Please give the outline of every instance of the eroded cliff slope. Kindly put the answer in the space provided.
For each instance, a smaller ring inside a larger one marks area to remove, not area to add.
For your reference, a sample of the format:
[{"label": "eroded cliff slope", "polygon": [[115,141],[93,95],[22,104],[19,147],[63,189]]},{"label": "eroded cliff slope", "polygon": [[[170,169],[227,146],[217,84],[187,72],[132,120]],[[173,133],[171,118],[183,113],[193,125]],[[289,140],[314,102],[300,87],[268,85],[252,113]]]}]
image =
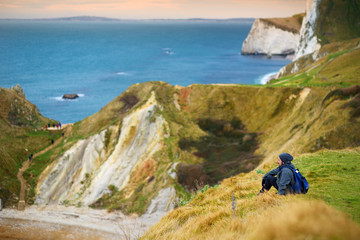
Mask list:
[{"label": "eroded cliff slope", "polygon": [[[156,212],[157,207],[151,206],[151,199],[155,199],[157,195],[163,195],[162,202],[156,205],[169,210],[173,208],[176,197],[186,199],[189,193],[207,184],[215,184],[226,178],[242,172],[247,172],[257,167],[262,159],[264,164],[274,159],[279,152],[287,151],[296,154],[323,149],[337,149],[360,146],[360,126],[357,105],[358,87],[353,91],[328,88],[282,88],[206,85],[194,85],[187,87],[176,87],[160,82],[151,82],[131,86],[127,91],[106,106],[98,113],[74,125],[73,135],[66,139],[58,151],[43,157],[50,159],[50,165],[42,170],[40,175],[36,175],[36,164],[28,170],[28,178],[33,185],[34,193],[29,192],[28,201],[35,201],[39,204],[60,204],[81,206],[88,205],[98,208],[120,209],[128,213]],[[344,92],[338,96],[337,92]]]}]

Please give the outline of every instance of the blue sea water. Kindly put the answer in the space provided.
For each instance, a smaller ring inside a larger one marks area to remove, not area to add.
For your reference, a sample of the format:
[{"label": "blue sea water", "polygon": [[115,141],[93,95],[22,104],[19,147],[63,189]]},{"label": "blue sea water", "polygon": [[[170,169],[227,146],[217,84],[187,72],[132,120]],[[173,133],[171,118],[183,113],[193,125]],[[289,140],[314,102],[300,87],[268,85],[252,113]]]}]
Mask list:
[{"label": "blue sea water", "polygon": [[[61,121],[65,123],[78,121],[98,111],[109,102],[128,88],[131,84],[149,81],[164,81],[174,85],[186,86],[195,83],[203,84],[220,83],[233,83],[250,84],[259,83],[265,75],[277,71],[290,61],[280,57],[269,59],[259,56],[244,56],[240,55],[242,44],[250,30],[252,23],[246,22],[50,22],[0,21],[0,86],[8,88],[20,84],[24,90],[27,98],[38,107],[44,116]],[[62,100],[61,96],[66,93],[76,93],[81,96],[76,100]]]}]

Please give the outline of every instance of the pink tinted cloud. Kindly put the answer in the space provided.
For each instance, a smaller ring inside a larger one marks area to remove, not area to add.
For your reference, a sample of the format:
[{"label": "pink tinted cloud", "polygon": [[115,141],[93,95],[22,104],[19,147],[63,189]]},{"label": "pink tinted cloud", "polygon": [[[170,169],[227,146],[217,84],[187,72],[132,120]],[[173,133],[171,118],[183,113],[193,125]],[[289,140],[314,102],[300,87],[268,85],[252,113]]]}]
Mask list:
[{"label": "pink tinted cloud", "polygon": [[44,7],[44,10],[52,10],[50,11],[59,10],[84,11],[109,10],[119,9],[120,10],[138,10],[150,8],[154,7],[169,8],[176,8],[177,3],[172,0],[132,0],[120,2],[96,3],[87,3],[90,1],[84,0],[85,1],[77,0],[72,3],[64,4],[55,4],[49,5]]},{"label": "pink tinted cloud", "polygon": [[12,4],[0,3],[0,8],[21,8],[21,6]]},{"label": "pink tinted cloud", "polygon": [[81,15],[91,15],[112,17],[145,18],[182,18],[197,17],[220,18],[243,17],[267,17],[286,16],[305,11],[306,5],[306,0],[101,0],[4,0],[0,0],[0,18],[3,16],[9,17],[14,16],[23,17],[45,17]]}]

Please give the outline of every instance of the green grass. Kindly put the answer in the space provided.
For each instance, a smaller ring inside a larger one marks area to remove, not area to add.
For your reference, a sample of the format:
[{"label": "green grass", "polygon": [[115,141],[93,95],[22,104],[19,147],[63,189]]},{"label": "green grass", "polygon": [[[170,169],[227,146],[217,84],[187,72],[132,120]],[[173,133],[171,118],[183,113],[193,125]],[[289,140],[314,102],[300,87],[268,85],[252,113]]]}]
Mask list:
[{"label": "green grass", "polygon": [[50,164],[59,156],[63,155],[66,151],[64,142],[61,142],[60,144],[44,153],[34,158],[28,169],[23,174],[24,178],[27,182],[28,186],[26,197],[26,201],[30,204],[32,204],[35,199],[34,200],[35,194],[35,190],[37,183],[38,179],[41,174],[49,164]]},{"label": "green grass", "polygon": [[359,38],[340,42],[336,42],[324,45],[320,50],[319,55],[325,56],[314,62],[311,57],[305,56],[292,63],[288,66],[288,70],[292,68],[290,66],[296,65],[300,66],[300,70],[293,74],[288,73],[284,76],[278,79],[271,80],[271,82],[265,86],[272,86],[277,87],[281,86],[296,87],[328,86],[333,86],[342,87],[349,86],[360,83],[360,49],[357,47],[359,43]]},{"label": "green grass", "polygon": [[330,205],[335,207],[340,210],[346,212],[352,216],[354,220],[360,223],[360,170],[359,166],[360,162],[360,151],[351,150],[351,151],[344,150],[342,151],[325,151],[309,155],[304,155],[298,158],[296,158],[294,162],[304,176],[305,175],[310,185],[310,189],[307,195],[310,198],[322,199],[323,200]]},{"label": "green grass", "polygon": [[35,158],[30,166],[24,173],[23,175],[25,180],[26,180],[29,187],[27,190],[26,199],[28,203],[32,204],[35,199],[34,200],[35,194],[35,188],[37,184],[37,181],[39,176],[46,167],[52,162],[54,154],[54,150],[52,149],[45,153]]}]

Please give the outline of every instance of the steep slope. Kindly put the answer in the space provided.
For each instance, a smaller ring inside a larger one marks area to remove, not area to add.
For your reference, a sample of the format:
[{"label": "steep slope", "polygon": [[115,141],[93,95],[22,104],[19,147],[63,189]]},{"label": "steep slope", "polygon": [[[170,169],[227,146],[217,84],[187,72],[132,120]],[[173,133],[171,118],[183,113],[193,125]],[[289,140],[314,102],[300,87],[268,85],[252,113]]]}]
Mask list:
[{"label": "steep slope", "polygon": [[320,48],[318,52],[318,60],[314,61],[312,55],[306,55],[282,68],[279,73],[277,79],[274,79],[269,82],[269,86],[327,86],[331,85],[338,86],[350,86],[359,83],[360,79],[360,38],[349,40],[327,44]]},{"label": "steep slope", "polygon": [[[358,38],[360,37],[360,0],[353,1],[329,0],[307,0],[307,9],[305,18],[304,18],[300,32],[300,39],[297,45],[294,61],[292,63],[280,70],[278,77],[280,77],[295,73],[307,67],[311,64],[328,54],[336,52],[341,49],[347,49],[336,43],[337,43]],[[338,46],[338,50],[334,49],[333,46]]]},{"label": "steep slope", "polygon": [[[40,204],[90,205],[99,208],[120,209],[127,213],[145,213],[149,208],[151,201],[160,192],[167,192],[163,205],[171,206],[176,195],[184,200],[190,197],[189,193],[207,184],[213,185],[226,178],[242,172],[248,172],[257,167],[261,159],[266,163],[272,160],[281,151],[288,151],[295,154],[318,150],[323,148],[336,149],[360,146],[360,133],[359,115],[355,113],[358,90],[350,91],[346,89],[318,88],[279,88],[244,86],[194,85],[184,88],[160,82],[150,82],[132,86],[124,93],[106,106],[98,113],[76,124],[72,135],[58,149],[39,157],[39,161],[28,170],[26,175],[33,189],[28,196],[28,203],[35,201]],[[51,163],[46,169],[43,161]]]},{"label": "steep slope", "polygon": [[[310,184],[310,189],[307,195],[288,196],[284,197],[276,195],[274,189],[259,196],[255,195],[260,189],[262,175],[260,170],[240,175],[224,180],[219,187],[206,190],[197,193],[191,202],[171,212],[145,234],[141,239],[288,239],[358,239],[360,232],[359,183],[358,179],[359,173],[357,166],[360,160],[360,153],[359,149],[351,151],[347,150],[341,151],[326,151],[298,156],[294,160],[295,164],[307,178]],[[274,167],[275,161],[261,169],[265,172]],[[346,214],[338,210],[347,212]]]},{"label": "steep slope", "polygon": [[51,139],[55,139],[61,136],[61,133],[43,131],[42,127],[48,123],[55,122],[42,116],[36,106],[26,100],[24,92],[19,85],[11,89],[0,88],[0,161],[1,166],[0,171],[0,197],[3,201],[8,206],[12,203],[16,202],[20,188],[20,184],[17,179],[17,173],[23,162],[28,159],[30,154],[39,151],[49,145]]},{"label": "steep slope", "polygon": [[360,36],[360,1],[322,0],[307,0],[307,13],[302,25],[300,41],[296,51],[295,59],[308,54],[312,53],[320,48],[320,46],[330,43],[355,38]]},{"label": "steep slope", "polygon": [[66,201],[88,205],[92,204],[106,192],[109,191],[108,187],[111,186],[121,191],[128,182],[131,171],[137,165],[150,159],[154,153],[160,150],[162,139],[166,134],[166,122],[160,116],[156,116],[152,122],[151,119],[157,108],[162,108],[156,101],[153,91],[151,96],[146,103],[130,114],[123,119],[121,129],[115,129],[121,132],[116,144],[113,152],[106,159],[105,144],[105,138],[106,130],[87,139],[80,141],[70,149],[56,162],[43,172],[42,178],[45,182],[40,181],[38,185],[36,203],[48,204],[50,202],[61,202]]},{"label": "steep slope", "polygon": [[299,33],[303,15],[299,14],[289,18],[278,18],[260,19],[256,19],[253,25],[249,34],[243,43],[241,53],[247,55],[247,54],[274,55],[285,55],[294,54],[297,42],[299,41]]}]

